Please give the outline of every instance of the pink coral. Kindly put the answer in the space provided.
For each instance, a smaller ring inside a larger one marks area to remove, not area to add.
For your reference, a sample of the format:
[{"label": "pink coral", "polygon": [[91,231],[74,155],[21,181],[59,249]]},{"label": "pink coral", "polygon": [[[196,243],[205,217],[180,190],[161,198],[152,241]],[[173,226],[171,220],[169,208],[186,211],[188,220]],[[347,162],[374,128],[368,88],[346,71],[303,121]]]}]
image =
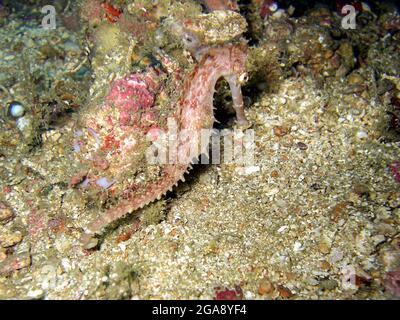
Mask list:
[{"label": "pink coral", "polygon": [[156,89],[156,85],[149,74],[132,74],[120,80],[115,81],[112,86],[109,94],[106,98],[106,102],[111,105],[112,103],[120,112],[119,119],[119,123],[121,127],[132,125],[139,124],[141,118],[146,119],[153,119],[155,115],[150,112],[143,112],[153,107],[155,99],[154,98],[154,92]]},{"label": "pink coral", "polygon": [[394,163],[389,164],[389,168],[391,171],[396,182],[400,183],[400,163],[397,161],[392,162]]},{"label": "pink coral", "polygon": [[398,297],[400,297],[400,270],[396,270],[396,271],[387,272],[385,278],[385,287],[394,295]]},{"label": "pink coral", "polygon": [[86,167],[74,173],[70,180],[70,187],[92,188],[106,190],[113,192],[122,192],[126,181],[124,172],[130,165],[137,149],[138,141],[152,128],[157,128],[156,121],[160,116],[154,107],[155,96],[158,91],[161,77],[155,69],[149,68],[146,72],[130,74],[121,79],[117,79],[111,84],[110,89],[102,105],[94,105],[83,114],[80,120],[80,130],[75,132],[75,139],[73,143],[74,157]]},{"label": "pink coral", "polygon": [[209,11],[222,10],[230,10],[237,11],[238,9],[238,7],[237,0],[202,0],[202,1]]},{"label": "pink coral", "polygon": [[215,294],[215,300],[242,300],[243,298],[243,292],[240,286],[236,286],[235,289],[231,290],[230,290],[226,288],[223,290],[220,288],[214,288],[216,289]]},{"label": "pink coral", "polygon": [[277,11],[278,7],[277,2],[272,0],[265,0],[262,5],[260,10],[260,14],[261,18],[265,19],[267,18]]}]

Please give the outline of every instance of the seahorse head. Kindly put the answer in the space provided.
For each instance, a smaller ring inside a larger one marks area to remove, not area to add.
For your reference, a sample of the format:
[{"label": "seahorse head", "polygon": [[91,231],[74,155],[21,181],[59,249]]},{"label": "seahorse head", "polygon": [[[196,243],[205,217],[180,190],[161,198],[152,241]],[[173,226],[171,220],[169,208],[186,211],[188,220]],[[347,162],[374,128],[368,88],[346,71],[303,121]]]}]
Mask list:
[{"label": "seahorse head", "polygon": [[222,76],[228,78],[232,77],[236,79],[237,85],[244,84],[247,80],[247,70],[246,66],[247,58],[247,45],[243,42],[238,43],[231,43],[207,48],[203,48],[202,57],[200,64],[205,63],[208,59],[208,63],[212,63],[214,67],[220,70]]},{"label": "seahorse head", "polygon": [[207,14],[202,14],[195,17],[177,21],[172,21],[170,24],[170,29],[175,36],[180,39],[183,45],[192,55],[199,62],[204,55],[211,47],[221,47],[230,43],[234,43],[238,41],[242,38],[242,34],[247,30],[247,22],[239,13],[228,10],[218,10]]},{"label": "seahorse head", "polygon": [[243,43],[236,44],[232,44],[229,49],[230,53],[230,60],[232,73],[234,73],[237,77],[241,85],[242,84],[248,81],[246,64],[247,60],[248,53],[248,49],[247,44]]}]

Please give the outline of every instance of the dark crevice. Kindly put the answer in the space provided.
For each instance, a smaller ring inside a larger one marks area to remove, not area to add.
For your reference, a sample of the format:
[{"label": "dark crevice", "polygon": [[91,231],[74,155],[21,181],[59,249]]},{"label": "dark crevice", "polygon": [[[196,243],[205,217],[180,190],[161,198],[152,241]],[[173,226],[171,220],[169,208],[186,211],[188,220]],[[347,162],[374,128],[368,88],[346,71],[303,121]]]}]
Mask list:
[{"label": "dark crevice", "polygon": [[[246,18],[247,21],[249,26],[250,26],[250,21],[249,17],[251,14],[251,8],[252,4],[250,0],[241,0],[243,1],[238,1],[240,12],[241,15]],[[249,27],[247,32],[244,33],[243,36],[248,42],[249,46],[254,46],[258,45],[259,41],[256,37],[254,37],[251,31],[251,27],[250,27]]]}]

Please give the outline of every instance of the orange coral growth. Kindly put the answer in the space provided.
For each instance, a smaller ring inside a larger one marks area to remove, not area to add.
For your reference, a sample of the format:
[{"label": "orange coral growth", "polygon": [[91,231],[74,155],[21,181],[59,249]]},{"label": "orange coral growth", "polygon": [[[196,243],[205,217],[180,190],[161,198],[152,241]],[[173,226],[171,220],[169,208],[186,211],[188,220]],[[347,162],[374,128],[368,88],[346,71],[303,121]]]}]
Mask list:
[{"label": "orange coral growth", "polygon": [[239,7],[238,9],[237,1],[235,0],[202,0],[202,1],[209,11],[222,10],[229,10],[238,11]]},{"label": "orange coral growth", "polygon": [[81,7],[81,15],[84,20],[88,21],[91,25],[95,25],[99,23],[104,19],[106,19],[111,23],[116,23],[122,13],[121,11],[115,8],[106,2],[103,2],[99,0],[86,0]]},{"label": "orange coral growth", "polygon": [[101,4],[101,6],[105,11],[106,12],[105,15],[108,21],[112,23],[116,22],[120,16],[121,15],[121,11],[108,4],[104,2],[104,3]]}]

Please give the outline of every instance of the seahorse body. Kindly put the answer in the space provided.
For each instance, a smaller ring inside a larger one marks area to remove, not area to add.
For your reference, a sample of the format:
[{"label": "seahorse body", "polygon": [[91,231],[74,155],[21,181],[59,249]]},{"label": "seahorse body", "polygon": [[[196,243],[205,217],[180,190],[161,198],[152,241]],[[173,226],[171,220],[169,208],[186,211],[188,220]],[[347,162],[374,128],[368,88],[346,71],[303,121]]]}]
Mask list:
[{"label": "seahorse body", "polygon": [[[191,130],[196,133],[203,129],[211,129],[214,123],[213,106],[213,98],[216,83],[222,76],[229,83],[232,94],[233,102],[237,117],[238,125],[247,125],[248,122],[244,114],[243,101],[240,84],[245,75],[245,66],[247,54],[246,46],[242,44],[235,45],[227,43],[227,45],[211,48],[203,56],[192,72],[188,75],[184,82],[182,95],[178,103],[174,117],[179,130]],[[95,235],[100,233],[103,228],[128,213],[143,207],[161,197],[174,187],[179,182],[190,167],[192,159],[188,158],[186,161],[165,165],[158,181],[149,185],[133,199],[124,199],[104,213],[98,218],[91,222],[81,239],[83,245],[87,248],[91,248],[97,245]],[[178,157],[189,153],[191,140],[187,139],[178,143],[177,149]]]}]

